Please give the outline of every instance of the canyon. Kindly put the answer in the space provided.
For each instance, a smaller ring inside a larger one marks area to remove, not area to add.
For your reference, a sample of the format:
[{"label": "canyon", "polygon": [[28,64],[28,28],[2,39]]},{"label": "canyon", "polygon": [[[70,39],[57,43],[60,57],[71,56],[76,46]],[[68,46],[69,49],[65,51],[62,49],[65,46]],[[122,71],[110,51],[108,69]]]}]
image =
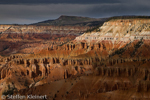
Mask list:
[{"label": "canyon", "polygon": [[88,30],[98,25],[101,25],[106,19],[107,18],[101,19],[103,18],[99,19],[84,17],[72,16],[68,16],[62,15],[64,16],[61,16],[57,19],[53,20],[49,20],[29,25],[19,25],[15,24],[11,25],[0,25],[0,55],[7,56],[13,54],[19,53],[28,54],[40,51],[41,50],[44,48],[50,47],[52,48],[56,46],[57,45],[61,45],[68,42],[69,41],[75,39],[75,37],[76,37],[82,34]]},{"label": "canyon", "polygon": [[150,70],[149,66],[150,62],[150,52],[149,54],[150,47],[150,19],[136,18],[129,18],[123,19],[119,18],[109,20],[103,23],[103,25],[91,31],[86,31],[92,27],[86,26],[41,26],[31,25],[27,26],[9,25],[1,25],[0,29],[1,31],[0,37],[1,41],[0,64],[0,81],[1,85],[0,89],[0,93],[5,95],[10,94],[14,94],[26,95],[30,94],[37,95],[47,95],[47,100],[62,100],[60,99],[69,100],[75,99],[78,100],[146,100],[150,99],[149,92],[150,94]]}]

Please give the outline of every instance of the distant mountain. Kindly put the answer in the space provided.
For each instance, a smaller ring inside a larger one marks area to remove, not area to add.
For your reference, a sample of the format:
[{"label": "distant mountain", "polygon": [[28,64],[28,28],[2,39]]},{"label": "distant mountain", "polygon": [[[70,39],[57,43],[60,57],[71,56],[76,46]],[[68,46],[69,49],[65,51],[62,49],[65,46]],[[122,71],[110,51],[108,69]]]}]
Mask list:
[{"label": "distant mountain", "polygon": [[53,20],[48,20],[36,23],[31,24],[34,25],[47,25],[62,26],[96,26],[101,24],[104,23],[105,20],[106,22],[107,18],[91,18],[85,17],[71,16],[67,16],[63,15],[58,18],[59,19]]}]

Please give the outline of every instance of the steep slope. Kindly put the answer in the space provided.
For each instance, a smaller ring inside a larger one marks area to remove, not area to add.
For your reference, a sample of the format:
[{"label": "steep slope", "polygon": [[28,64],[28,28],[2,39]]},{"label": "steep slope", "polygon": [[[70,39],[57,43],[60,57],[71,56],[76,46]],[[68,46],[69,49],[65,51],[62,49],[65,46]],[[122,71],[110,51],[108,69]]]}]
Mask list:
[{"label": "steep slope", "polygon": [[107,22],[104,23],[102,27],[99,27],[99,30],[97,32],[87,33],[84,34],[79,37],[75,38],[78,40],[85,40],[90,41],[94,40],[99,41],[107,40],[114,41],[130,41],[128,40],[133,41],[135,39],[141,39],[141,38],[145,39],[149,39],[149,34],[150,36],[149,29],[149,25],[150,27],[149,21],[150,23],[149,19],[119,19],[117,20],[111,20]]}]

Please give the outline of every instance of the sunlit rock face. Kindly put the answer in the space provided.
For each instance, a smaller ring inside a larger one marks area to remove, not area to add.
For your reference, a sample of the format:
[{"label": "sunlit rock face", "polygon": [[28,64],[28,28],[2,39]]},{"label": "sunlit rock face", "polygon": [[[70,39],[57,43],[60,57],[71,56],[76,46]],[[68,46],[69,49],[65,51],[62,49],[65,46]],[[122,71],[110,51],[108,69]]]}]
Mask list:
[{"label": "sunlit rock face", "polygon": [[150,39],[150,26],[149,22],[150,22],[149,20],[132,19],[134,20],[125,19],[121,20],[122,19],[118,20],[111,20],[107,22],[105,22],[101,28],[100,26],[97,32],[86,33],[78,37],[76,37],[76,40],[82,40],[80,41],[84,40],[89,42],[92,41],[101,41],[105,40],[112,41],[122,41],[126,42],[129,41],[133,41],[137,39],[142,39],[142,38],[146,40]]}]

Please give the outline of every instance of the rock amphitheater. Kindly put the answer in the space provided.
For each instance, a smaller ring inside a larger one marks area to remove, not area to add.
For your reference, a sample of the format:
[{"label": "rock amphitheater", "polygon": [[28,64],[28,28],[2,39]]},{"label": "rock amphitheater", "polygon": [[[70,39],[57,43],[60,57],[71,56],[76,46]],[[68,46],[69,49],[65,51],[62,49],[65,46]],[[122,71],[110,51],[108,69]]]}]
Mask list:
[{"label": "rock amphitheater", "polygon": [[[6,48],[6,50],[0,52],[2,56],[0,56],[0,84],[1,82],[0,91],[1,95],[9,93],[9,91],[13,91],[13,95],[17,94],[24,95],[30,94],[37,95],[47,95],[47,100],[150,100],[150,51],[150,19],[145,19],[136,18],[134,19],[118,19],[112,20],[105,22],[102,26],[95,30],[91,32],[76,36],[69,39],[69,41],[65,41],[66,39],[62,38],[62,40],[58,41],[55,39],[45,41],[40,38],[36,39],[40,36],[38,32],[49,33],[48,36],[54,28],[45,28],[44,26],[39,28],[35,27],[19,26],[4,26],[0,26],[1,32],[1,41],[4,41],[9,43],[14,40],[18,42],[29,43],[20,48],[20,44],[16,48],[17,51],[15,53],[11,52],[16,49],[12,47]],[[72,28],[69,27],[63,32],[78,31],[78,33],[84,32],[88,27],[80,29],[76,27]],[[38,33],[31,39],[29,39],[28,30],[33,33]],[[72,33],[65,35],[71,38]],[[28,47],[27,52],[25,52],[26,46]],[[11,55],[4,55],[8,52]],[[57,27],[61,32],[61,27]],[[34,50],[34,48],[38,49],[40,50]],[[5,45],[1,46],[5,48]],[[17,27],[22,27],[21,29]],[[37,44],[36,46],[35,41]]]}]

